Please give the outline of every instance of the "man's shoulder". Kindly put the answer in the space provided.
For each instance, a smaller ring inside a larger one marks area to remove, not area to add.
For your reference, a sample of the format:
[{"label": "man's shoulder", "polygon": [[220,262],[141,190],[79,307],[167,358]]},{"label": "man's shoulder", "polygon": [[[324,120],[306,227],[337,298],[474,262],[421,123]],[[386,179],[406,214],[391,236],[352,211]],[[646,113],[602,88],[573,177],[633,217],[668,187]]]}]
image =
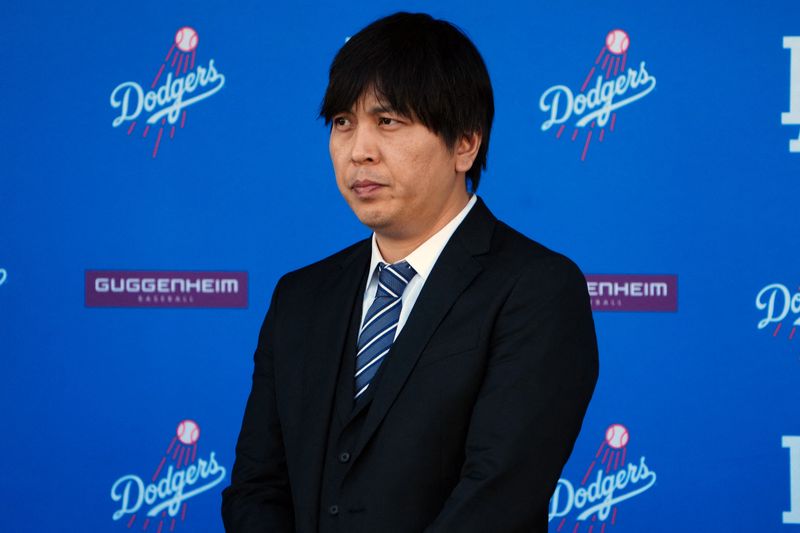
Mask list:
[{"label": "man's shoulder", "polygon": [[331,275],[354,264],[358,264],[360,259],[369,259],[370,245],[370,239],[368,238],[357,242],[331,255],[313,263],[287,273],[282,276],[278,284],[285,288],[311,288],[316,284],[325,280]]},{"label": "man's shoulder", "polygon": [[504,276],[513,278],[525,275],[538,277],[544,282],[563,284],[585,283],[585,279],[581,270],[575,262],[567,256],[540,243],[497,219],[492,241],[490,266],[502,272]]},{"label": "man's shoulder", "polygon": [[479,198],[473,209],[456,232],[465,248],[475,255],[483,256],[484,267],[502,271],[508,274],[534,269],[542,269],[559,271],[580,272],[575,263],[565,256],[532,239],[494,216],[486,204]]}]

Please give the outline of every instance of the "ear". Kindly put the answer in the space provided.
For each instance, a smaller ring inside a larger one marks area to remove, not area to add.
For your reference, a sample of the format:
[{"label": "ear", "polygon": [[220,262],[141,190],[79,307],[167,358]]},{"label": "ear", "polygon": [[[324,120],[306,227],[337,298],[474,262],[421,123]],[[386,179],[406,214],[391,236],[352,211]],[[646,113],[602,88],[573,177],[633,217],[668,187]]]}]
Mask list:
[{"label": "ear", "polygon": [[475,132],[462,135],[457,142],[455,149],[455,168],[456,172],[467,172],[472,166],[482,142],[482,136],[480,132]]}]

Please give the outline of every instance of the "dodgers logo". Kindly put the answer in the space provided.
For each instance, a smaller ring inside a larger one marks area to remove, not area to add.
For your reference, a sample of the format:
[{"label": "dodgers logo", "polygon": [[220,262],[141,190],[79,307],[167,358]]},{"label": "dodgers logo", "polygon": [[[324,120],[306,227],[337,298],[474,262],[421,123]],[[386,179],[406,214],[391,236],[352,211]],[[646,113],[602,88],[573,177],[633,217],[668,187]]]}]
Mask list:
[{"label": "dodgers logo", "polygon": [[554,531],[562,531],[568,520],[576,524],[567,531],[577,531],[582,523],[590,521],[599,533],[604,533],[607,524],[616,525],[619,504],[639,496],[653,487],[657,478],[656,473],[648,467],[644,455],[635,460],[628,457],[628,447],[630,436],[627,428],[621,424],[612,424],[607,428],[605,436],[580,483],[576,484],[566,479],[560,479],[550,501],[549,512],[549,521],[558,520],[558,525]]},{"label": "dodgers logo", "polygon": [[656,85],[656,78],[647,71],[645,61],[641,61],[635,66],[628,66],[628,54],[630,39],[626,31],[615,29],[607,34],[605,42],[578,91],[574,91],[566,85],[555,85],[544,91],[539,100],[539,109],[548,116],[541,125],[541,131],[556,130],[556,138],[560,139],[567,128],[572,127],[569,137],[574,143],[581,135],[584,142],[580,160],[585,161],[592,138],[596,138],[599,142],[603,142],[607,131],[614,132],[618,110],[643,98],[653,91]]},{"label": "dodgers logo", "polygon": [[200,435],[200,428],[195,421],[187,419],[178,424],[176,431],[158,465],[151,476],[143,478],[134,474],[123,475],[113,483],[110,494],[112,500],[118,507],[111,516],[114,521],[123,520],[130,529],[138,521],[142,522],[141,529],[146,530],[151,522],[157,522],[157,532],[167,526],[171,532],[179,521],[185,522],[187,514],[187,501],[204,493],[221,483],[226,478],[226,469],[218,463],[212,450],[206,457],[199,454],[197,445]]},{"label": "dodgers logo", "polygon": [[[792,36],[787,36],[783,38],[783,48],[790,50],[790,92],[789,111],[781,113],[781,123],[785,125],[800,126],[800,37]],[[789,140],[789,152],[794,153],[800,153],[800,134],[797,138]]]},{"label": "dodgers logo", "polygon": [[793,340],[797,329],[800,324],[800,291],[793,292],[786,285],[779,283],[772,283],[764,287],[757,293],[755,301],[756,309],[764,313],[756,325],[759,330],[767,329],[772,331],[772,336],[777,337],[786,323],[785,335],[788,330],[788,339]]},{"label": "dodgers logo", "polygon": [[152,128],[157,128],[152,155],[155,159],[166,128],[170,139],[174,138],[177,128],[183,129],[186,123],[186,108],[207,99],[221,90],[225,83],[225,77],[216,67],[213,58],[204,64],[196,63],[196,52],[199,41],[197,31],[190,27],[183,27],[176,32],[173,43],[149,87],[145,88],[134,80],[121,83],[111,92],[109,105],[119,113],[111,122],[114,129],[130,122],[127,128],[127,135],[131,135],[136,129],[139,123],[142,127],[141,138],[147,138]]}]

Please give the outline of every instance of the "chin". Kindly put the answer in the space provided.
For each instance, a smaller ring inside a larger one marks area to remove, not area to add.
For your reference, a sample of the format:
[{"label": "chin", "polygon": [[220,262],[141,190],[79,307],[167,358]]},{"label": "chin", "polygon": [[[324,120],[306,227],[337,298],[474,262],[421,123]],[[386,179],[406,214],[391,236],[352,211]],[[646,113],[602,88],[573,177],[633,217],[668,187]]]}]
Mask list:
[{"label": "chin", "polygon": [[375,207],[365,206],[363,205],[353,210],[360,222],[374,231],[382,229],[390,225],[391,218],[385,211]]},{"label": "chin", "polygon": [[361,223],[373,230],[373,231],[383,229],[389,225],[387,220],[379,213],[358,213],[357,216]]}]

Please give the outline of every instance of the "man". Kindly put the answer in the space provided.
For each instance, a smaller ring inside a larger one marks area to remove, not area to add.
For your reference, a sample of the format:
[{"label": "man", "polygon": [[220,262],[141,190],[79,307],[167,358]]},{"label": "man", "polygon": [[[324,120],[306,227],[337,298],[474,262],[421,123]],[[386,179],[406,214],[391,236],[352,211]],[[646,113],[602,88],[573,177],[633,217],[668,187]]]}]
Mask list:
[{"label": "man", "polygon": [[493,111],[492,89],[483,60],[470,40],[450,24],[421,14],[399,13],[374,22],[351,38],[334,58],[320,116],[331,126],[330,151],[339,189],[358,218],[374,235],[324,260],[284,276],[277,285],[257,345],[252,389],[246,408],[230,487],[223,492],[223,519],[229,532],[545,532],[549,498],[576,439],[597,377],[596,341],[585,281],[575,264],[498,222],[474,193],[485,165]]}]

